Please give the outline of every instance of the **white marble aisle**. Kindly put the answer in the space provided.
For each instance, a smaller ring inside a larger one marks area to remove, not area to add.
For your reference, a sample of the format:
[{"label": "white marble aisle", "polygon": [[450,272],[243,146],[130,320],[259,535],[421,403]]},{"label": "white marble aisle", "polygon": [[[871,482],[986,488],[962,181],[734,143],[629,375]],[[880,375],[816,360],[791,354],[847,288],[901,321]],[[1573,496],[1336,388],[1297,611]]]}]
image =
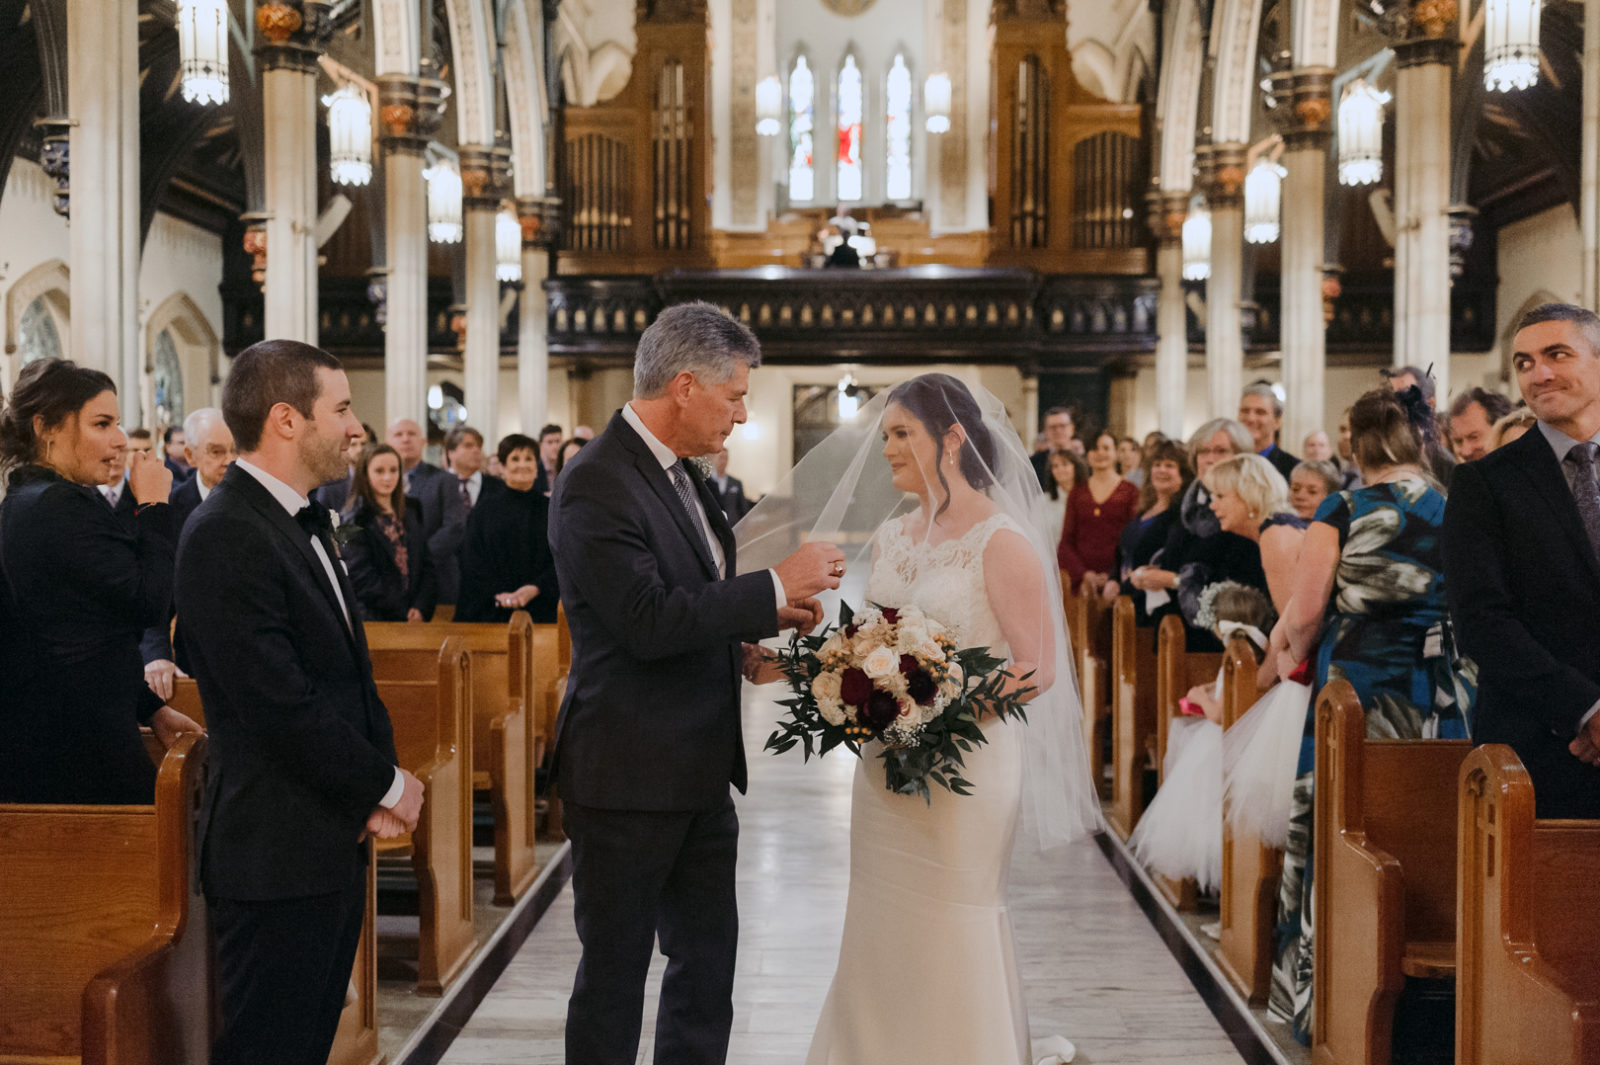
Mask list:
[{"label": "white marble aisle", "polygon": [[[836,961],[848,870],[847,834],[852,757],[844,753],[804,766],[796,753],[777,759],[760,751],[777,710],[769,701],[747,688],[746,737],[752,776],[751,793],[738,804],[742,827],[739,875],[741,942],[730,1065],[801,1065]],[[1044,858],[1019,848],[1012,881],[1013,918],[1033,1032],[1062,1034],[1074,1040],[1085,1065],[1238,1065],[1240,1058],[1094,842],[1087,841]],[[569,888],[562,893],[444,1057],[445,1065],[560,1065],[563,1061],[562,1033],[567,998],[578,955]],[[650,1063],[655,1004],[664,961],[658,954],[648,988],[640,1062]]]}]

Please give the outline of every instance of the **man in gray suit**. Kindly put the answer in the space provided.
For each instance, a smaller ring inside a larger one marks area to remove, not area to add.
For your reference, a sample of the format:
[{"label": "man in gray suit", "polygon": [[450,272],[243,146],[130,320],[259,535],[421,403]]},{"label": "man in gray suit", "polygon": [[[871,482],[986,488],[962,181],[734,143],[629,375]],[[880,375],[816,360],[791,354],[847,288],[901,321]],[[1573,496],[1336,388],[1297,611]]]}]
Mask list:
[{"label": "man in gray suit", "polygon": [[667,309],[643,335],[636,352],[634,398],[566,465],[556,482],[549,515],[550,540],[572,638],[570,681],[557,724],[552,766],[572,847],[575,918],[583,952],[568,1010],[565,1059],[572,1065],[634,1065],[639,1041],[645,980],[656,939],[671,962],[663,982],[654,1054],[658,1065],[722,1065],[728,1047],[737,928],[734,881],[738,823],[728,784],[745,791],[747,777],[740,716],[742,646],[793,625],[807,631],[821,619],[815,594],[839,586],[844,554],[834,543],[811,542],[773,569],[738,575],[733,531],[689,457],[716,453],[744,415],[749,373],[761,356],[753,333],[708,303],[690,303]]}]

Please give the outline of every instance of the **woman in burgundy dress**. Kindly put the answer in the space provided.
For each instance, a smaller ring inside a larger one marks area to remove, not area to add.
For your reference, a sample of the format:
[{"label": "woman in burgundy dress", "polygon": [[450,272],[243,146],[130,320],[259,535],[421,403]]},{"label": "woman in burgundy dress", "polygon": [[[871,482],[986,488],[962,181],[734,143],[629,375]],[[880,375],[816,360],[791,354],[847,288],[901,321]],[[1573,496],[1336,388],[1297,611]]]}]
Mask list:
[{"label": "woman in burgundy dress", "polygon": [[1085,594],[1096,594],[1114,569],[1119,535],[1137,511],[1138,490],[1116,472],[1116,438],[1108,432],[1101,432],[1096,438],[1087,456],[1091,472],[1087,480],[1079,482],[1068,496],[1061,538],[1058,547],[1058,562],[1073,588]]}]

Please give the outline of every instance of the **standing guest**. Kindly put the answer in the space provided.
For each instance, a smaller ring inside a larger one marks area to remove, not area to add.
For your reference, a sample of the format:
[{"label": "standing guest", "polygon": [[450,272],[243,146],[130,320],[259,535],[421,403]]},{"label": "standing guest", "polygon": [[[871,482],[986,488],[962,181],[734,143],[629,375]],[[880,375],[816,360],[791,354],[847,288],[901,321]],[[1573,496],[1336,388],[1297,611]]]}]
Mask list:
[{"label": "standing guest", "polygon": [[1075,419],[1070,407],[1056,406],[1047,410],[1042,423],[1046,446],[1044,451],[1037,451],[1030,457],[1043,489],[1048,490],[1051,480],[1049,469],[1049,453],[1059,450],[1074,450],[1073,445],[1075,438]]},{"label": "standing guest", "polygon": [[9,624],[6,670],[0,714],[0,802],[146,804],[153,801],[156,771],[140,737],[140,724],[148,724],[165,747],[198,725],[162,703],[144,684],[138,639],[146,627],[167,617],[172,589],[173,545],[167,504],[172,474],[148,455],[134,454],[128,464],[127,488],[138,506],[130,528],[95,492],[111,475],[126,447],[113,381],[105,374],[64,360],[46,358],[24,367],[0,418],[0,469],[8,475],[8,492],[0,507],[0,583],[7,585]]},{"label": "standing guest", "polygon": [[[169,512],[174,540],[178,540],[190,517],[221,481],[226,471],[236,458],[234,441],[219,408],[201,408],[189,414],[184,422],[185,456],[195,474],[172,489]],[[164,700],[173,698],[175,676],[187,674],[187,656],[181,644],[174,645],[170,615],[161,623],[147,629],[141,642],[145,679],[153,691]]]},{"label": "standing guest", "polygon": [[[385,444],[365,446],[358,457],[351,503],[340,522],[352,528],[341,551],[362,621],[419,622],[431,620],[437,597],[436,575],[415,500],[407,500],[401,489],[400,459],[393,447]],[[440,477],[434,483],[446,482],[452,478]]]},{"label": "standing guest", "polygon": [[567,464],[588,441],[584,438],[575,436],[566,441],[558,454],[555,472],[558,477]]},{"label": "standing guest", "polygon": [[503,483],[504,475],[504,469],[497,454],[489,453],[486,459],[484,471],[487,476],[495,481]]},{"label": "standing guest", "polygon": [[365,912],[367,836],[394,838],[416,829],[424,785],[398,765],[389,716],[377,692],[353,589],[340,564],[327,510],[307,499],[313,488],[336,477],[361,430],[351,411],[349,383],[336,358],[294,340],[266,340],[236,355],[224,388],[222,408],[241,455],[182,535],[176,585],[178,613],[213,740],[210,777],[201,815],[200,880],[211,916],[219,1029],[210,1065],[324,1065],[338,1027]]},{"label": "standing guest", "polygon": [[[421,426],[414,420],[407,418],[397,418],[390,423],[386,436],[386,442],[393,447],[401,460],[405,495],[415,498],[423,491],[426,482],[443,474],[444,470],[424,460],[423,456],[427,441]],[[359,446],[347,456],[348,464],[353,465],[359,453]]]},{"label": "standing guest", "polygon": [[595,439],[595,433],[591,426],[580,424],[573,429],[573,437],[580,440],[589,441]]},{"label": "standing guest", "polygon": [[164,463],[172,474],[175,482],[185,480],[192,471],[184,456],[186,442],[183,429],[181,425],[167,427],[163,435]]},{"label": "standing guest", "polygon": [[1332,461],[1315,461],[1307,459],[1297,465],[1289,478],[1289,507],[1302,519],[1308,522],[1314,518],[1317,509],[1326,496],[1343,490],[1343,479],[1338,469]]},{"label": "standing guest", "polygon": [[437,603],[454,605],[459,599],[460,575],[460,551],[467,521],[472,510],[485,493],[492,493],[504,487],[501,482],[484,475],[483,437],[479,431],[467,425],[457,425],[445,435],[444,446],[447,474],[426,480],[416,501],[420,504],[419,519],[437,581]]},{"label": "standing guest", "polygon": [[1458,395],[1451,404],[1449,416],[1449,440],[1456,459],[1461,462],[1477,461],[1492,450],[1491,444],[1494,424],[1512,412],[1512,402],[1508,397],[1475,386]]},{"label": "standing guest", "polygon": [[1068,497],[1061,538],[1058,542],[1058,563],[1070,578],[1071,588],[1093,596],[1114,571],[1118,538],[1137,510],[1139,491],[1118,474],[1116,468],[1116,438],[1107,431],[1095,436],[1088,458],[1091,476],[1074,487]]},{"label": "standing guest", "polygon": [[1270,462],[1284,478],[1288,477],[1299,460],[1278,446],[1277,439],[1282,423],[1283,403],[1271,386],[1264,382],[1257,382],[1245,388],[1240,400],[1238,420],[1251,434],[1255,451]]},{"label": "standing guest", "polygon": [[128,443],[126,449],[129,455],[136,453],[150,455],[153,451],[153,436],[149,429],[137,428],[127,432]]},{"label": "standing guest", "polygon": [[707,479],[706,484],[727,516],[730,525],[736,524],[752,506],[745,496],[743,485],[741,481],[728,475],[728,451],[725,447],[712,456],[713,475]]},{"label": "standing guest", "polygon": [[1144,456],[1138,441],[1131,437],[1123,437],[1118,440],[1117,449],[1117,460],[1119,472],[1136,487],[1141,487],[1144,482]]},{"label": "standing guest", "polygon": [[1339,437],[1337,448],[1337,459],[1342,477],[1342,489],[1347,491],[1364,486],[1359,468],[1354,459],[1351,437],[1350,422],[1350,408],[1346,408],[1342,413],[1338,429]]},{"label": "standing guest", "polygon": [[[130,447],[118,451],[105,483],[96,486],[95,490],[106,502],[121,521],[132,531],[137,531],[137,524],[134,520],[136,514],[137,504],[127,482],[127,465],[135,451]],[[151,443],[148,431],[136,430],[145,432],[145,441],[147,445]],[[147,447],[143,453],[148,454],[151,448]]]},{"label": "standing guest", "polygon": [[[1423,440],[1424,469],[1433,479],[1436,487],[1443,491],[1449,487],[1456,458],[1441,442],[1449,438],[1449,425],[1445,425],[1442,431],[1437,418],[1431,417],[1425,420],[1419,420],[1418,428]],[[1392,391],[1399,393],[1411,388],[1417,388],[1430,413],[1435,410],[1435,383],[1430,373],[1412,365],[1379,371]]]},{"label": "standing guest", "polygon": [[[1336,678],[1349,681],[1366,709],[1368,736],[1401,739],[1465,737],[1472,676],[1457,674],[1446,607],[1441,538],[1445,501],[1426,475],[1423,433],[1433,414],[1416,387],[1397,393],[1382,387],[1364,394],[1351,409],[1352,443],[1367,487],[1327,497],[1302,541],[1291,601],[1271,635],[1269,659],[1278,676],[1286,676],[1310,659],[1316,692]],[[1279,902],[1279,940],[1269,1008],[1273,1016],[1291,1023],[1297,1039],[1309,1041],[1313,932],[1308,910],[1314,879],[1312,825],[1315,746],[1314,705],[1308,705],[1293,797]]]},{"label": "standing guest", "polygon": [[526,608],[535,623],[554,623],[559,599],[555,566],[548,542],[548,498],[536,487],[541,466],[539,442],[523,434],[511,434],[500,441],[496,452],[505,471],[503,491],[485,495],[467,520],[461,552],[461,586],[454,620],[465,622],[507,622],[514,611]]},{"label": "standing guest", "polygon": [[1446,585],[1463,650],[1480,664],[1481,692],[1473,739],[1510,744],[1531,775],[1540,818],[1600,818],[1600,637],[1592,620],[1600,614],[1600,486],[1595,455],[1600,448],[1600,318],[1588,310],[1567,304],[1546,304],[1524,315],[1514,339],[1513,364],[1522,396],[1537,420],[1535,429],[1457,472],[1446,514],[1444,537]]},{"label": "standing guest", "polygon": [[378,442],[378,437],[373,427],[366,423],[362,423],[362,437],[354,440],[346,455],[346,470],[344,475],[318,487],[311,495],[312,500],[319,503],[334,512],[341,512],[349,501],[354,475],[355,462],[362,448]]},{"label": "standing guest", "polygon": [[1046,487],[1046,508],[1052,542],[1059,543],[1064,522],[1068,497],[1077,484],[1087,481],[1089,474],[1088,465],[1081,457],[1069,450],[1058,450],[1049,452],[1051,481]]},{"label": "standing guest", "polygon": [[1524,406],[1516,409],[1497,421],[1493,427],[1491,437],[1491,452],[1507,445],[1522,437],[1537,424],[1537,418],[1529,407]]},{"label": "standing guest", "polygon": [[1398,393],[1413,387],[1418,389],[1429,410],[1436,408],[1435,383],[1430,372],[1414,366],[1381,369],[1379,373],[1386,381],[1390,389]]},{"label": "standing guest", "polygon": [[[1134,571],[1151,563],[1166,545],[1179,518],[1180,503],[1193,477],[1187,453],[1180,445],[1167,441],[1158,445],[1146,465],[1149,475],[1140,494],[1137,518],[1127,523],[1119,537],[1115,579],[1107,581],[1101,591],[1108,602],[1123,592]],[[1137,624],[1144,626],[1152,625],[1151,595],[1135,593],[1132,597],[1135,607]],[[1156,594],[1157,606],[1164,597]]]},{"label": "standing guest", "polygon": [[1308,434],[1303,443],[1302,456],[1305,461],[1320,462],[1331,462],[1334,458],[1334,452],[1333,447],[1325,431],[1318,429]]},{"label": "standing guest", "polygon": [[552,490],[556,468],[556,463],[563,444],[563,432],[560,426],[554,423],[543,426],[537,440],[538,473],[536,488],[541,495],[548,497]]}]

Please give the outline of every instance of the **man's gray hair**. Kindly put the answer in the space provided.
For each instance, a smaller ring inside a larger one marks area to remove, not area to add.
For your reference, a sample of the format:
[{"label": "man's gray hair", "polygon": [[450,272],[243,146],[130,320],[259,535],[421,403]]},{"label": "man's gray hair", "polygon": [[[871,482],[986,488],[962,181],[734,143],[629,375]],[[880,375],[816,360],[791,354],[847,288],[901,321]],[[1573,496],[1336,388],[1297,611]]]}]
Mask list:
[{"label": "man's gray hair", "polygon": [[1583,334],[1593,349],[1591,353],[1600,355],[1600,317],[1590,310],[1577,305],[1562,303],[1545,303],[1523,314],[1515,330],[1519,332],[1531,326],[1552,321],[1572,322]]},{"label": "man's gray hair", "polygon": [[1253,439],[1248,431],[1235,420],[1226,418],[1214,418],[1201,426],[1189,439],[1188,446],[1191,462],[1197,458],[1199,450],[1206,445],[1215,434],[1220,431],[1227,434],[1233,446],[1235,454],[1255,453]]},{"label": "man's gray hair", "polygon": [[1241,399],[1245,396],[1254,396],[1266,399],[1271,404],[1275,417],[1282,418],[1284,409],[1282,401],[1269,383],[1258,381],[1244,388],[1241,394]]},{"label": "man's gray hair", "polygon": [[182,426],[187,442],[193,446],[198,446],[198,440],[203,430],[211,424],[224,424],[223,412],[219,408],[205,407],[190,412],[185,419]]},{"label": "man's gray hair", "polygon": [[682,372],[690,372],[704,385],[722,384],[730,379],[739,365],[754,368],[760,365],[760,344],[750,329],[711,303],[698,301],[675,305],[663,311],[642,335],[636,350],[634,370],[634,399],[652,399],[662,395],[671,381]]}]

